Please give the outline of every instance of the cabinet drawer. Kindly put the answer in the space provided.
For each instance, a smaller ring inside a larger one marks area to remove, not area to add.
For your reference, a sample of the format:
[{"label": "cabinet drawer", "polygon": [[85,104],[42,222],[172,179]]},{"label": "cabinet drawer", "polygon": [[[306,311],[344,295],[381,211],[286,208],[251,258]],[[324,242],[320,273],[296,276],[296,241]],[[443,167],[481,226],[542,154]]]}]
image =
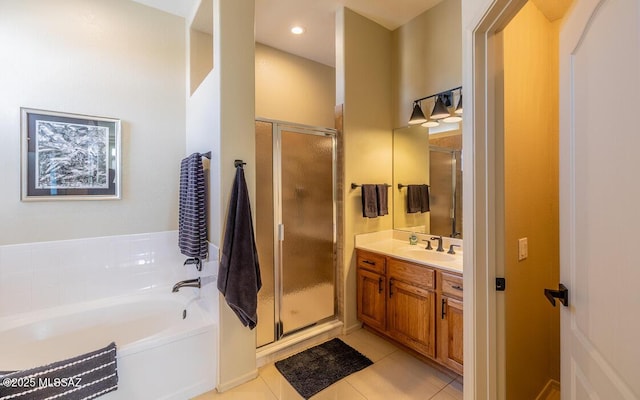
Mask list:
[{"label": "cabinet drawer", "polygon": [[430,289],[434,289],[434,277],[435,271],[431,268],[394,259],[389,259],[389,277],[395,279],[420,287]]},{"label": "cabinet drawer", "polygon": [[369,270],[384,275],[386,271],[386,257],[382,255],[365,251],[359,250],[357,252],[357,267]]},{"label": "cabinet drawer", "polygon": [[461,276],[443,272],[441,274],[441,290],[442,294],[451,296],[463,299],[463,279]]}]

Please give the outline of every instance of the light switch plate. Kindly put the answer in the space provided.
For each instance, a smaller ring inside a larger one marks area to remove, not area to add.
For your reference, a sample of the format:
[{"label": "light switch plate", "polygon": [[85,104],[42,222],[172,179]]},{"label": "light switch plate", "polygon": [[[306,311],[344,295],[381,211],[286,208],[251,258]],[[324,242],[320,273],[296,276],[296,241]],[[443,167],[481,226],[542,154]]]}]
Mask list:
[{"label": "light switch plate", "polygon": [[528,240],[525,236],[525,238],[522,238],[518,239],[518,260],[521,261],[527,258],[528,256]]}]

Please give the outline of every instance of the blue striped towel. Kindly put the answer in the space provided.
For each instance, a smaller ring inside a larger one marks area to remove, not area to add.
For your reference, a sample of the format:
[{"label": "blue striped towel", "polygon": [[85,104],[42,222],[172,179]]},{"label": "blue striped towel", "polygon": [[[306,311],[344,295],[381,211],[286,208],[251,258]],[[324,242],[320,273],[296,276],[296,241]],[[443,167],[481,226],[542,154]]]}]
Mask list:
[{"label": "blue striped towel", "polygon": [[200,153],[194,153],[181,161],[180,178],[179,219],[179,247],[182,254],[191,257],[202,259],[206,258],[208,253],[206,208],[205,195],[205,183],[204,174],[201,157]]},{"label": "blue striped towel", "polygon": [[69,400],[86,399],[94,399],[110,392],[117,390],[118,384],[116,353],[116,346],[114,342],[106,347],[77,357],[31,369],[8,373],[0,373],[0,400],[28,400],[61,399]]}]

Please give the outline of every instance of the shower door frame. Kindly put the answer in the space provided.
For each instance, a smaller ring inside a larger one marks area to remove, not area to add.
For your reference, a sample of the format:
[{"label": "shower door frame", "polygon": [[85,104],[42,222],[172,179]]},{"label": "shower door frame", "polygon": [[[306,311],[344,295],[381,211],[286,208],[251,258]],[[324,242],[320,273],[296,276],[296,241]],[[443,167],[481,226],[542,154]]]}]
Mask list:
[{"label": "shower door frame", "polygon": [[[273,235],[274,241],[273,245],[274,287],[274,340],[259,347],[268,346],[279,342],[282,338],[309,328],[323,322],[335,320],[338,314],[338,306],[336,297],[337,289],[337,262],[336,258],[337,234],[337,130],[333,129],[306,125],[264,118],[256,118],[256,122],[272,123],[272,141],[273,163],[272,171],[273,183],[273,212],[274,230]],[[284,231],[282,204],[282,130],[302,134],[307,134],[332,138],[332,208],[333,288],[334,306],[333,315],[304,327],[285,333],[283,329],[281,307],[284,297],[284,288],[282,282],[282,278],[284,274],[283,253]]]},{"label": "shower door frame", "polygon": [[[451,196],[449,213],[451,221],[451,234],[447,237],[457,237],[461,232],[457,232],[458,218],[459,216],[457,210],[457,198],[459,183],[458,185],[457,172],[458,163],[461,163],[461,158],[462,152],[458,149],[430,145],[429,150],[431,152],[446,153],[451,155],[451,173],[452,177],[451,182],[451,188],[452,192]],[[431,161],[431,155],[430,157],[430,163]]]}]

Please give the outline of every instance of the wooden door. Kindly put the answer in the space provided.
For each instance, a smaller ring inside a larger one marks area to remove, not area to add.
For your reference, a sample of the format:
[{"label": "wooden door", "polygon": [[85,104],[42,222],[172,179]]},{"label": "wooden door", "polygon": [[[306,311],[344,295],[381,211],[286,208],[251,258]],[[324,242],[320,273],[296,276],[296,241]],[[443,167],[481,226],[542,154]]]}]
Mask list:
[{"label": "wooden door", "polygon": [[437,356],[438,360],[459,374],[463,373],[463,302],[447,296],[440,296],[440,315],[438,321],[437,342],[438,340],[438,352]]},{"label": "wooden door", "polygon": [[435,339],[435,295],[433,291],[417,287],[391,278],[389,282],[388,315],[388,333],[402,343],[426,355],[435,357],[434,345]]},{"label": "wooden door", "polygon": [[563,24],[560,36],[560,220],[561,282],[569,289],[569,307],[561,306],[561,373],[562,399],[639,399],[640,321],[637,317],[640,304],[640,271],[637,251],[640,222],[640,184],[638,179],[640,140],[638,121],[640,114],[640,2],[636,0],[577,0]]},{"label": "wooden door", "polygon": [[364,269],[358,268],[357,273],[357,316],[359,320],[371,327],[384,331],[386,328],[386,311],[385,307],[386,291],[386,286],[385,277]]}]

